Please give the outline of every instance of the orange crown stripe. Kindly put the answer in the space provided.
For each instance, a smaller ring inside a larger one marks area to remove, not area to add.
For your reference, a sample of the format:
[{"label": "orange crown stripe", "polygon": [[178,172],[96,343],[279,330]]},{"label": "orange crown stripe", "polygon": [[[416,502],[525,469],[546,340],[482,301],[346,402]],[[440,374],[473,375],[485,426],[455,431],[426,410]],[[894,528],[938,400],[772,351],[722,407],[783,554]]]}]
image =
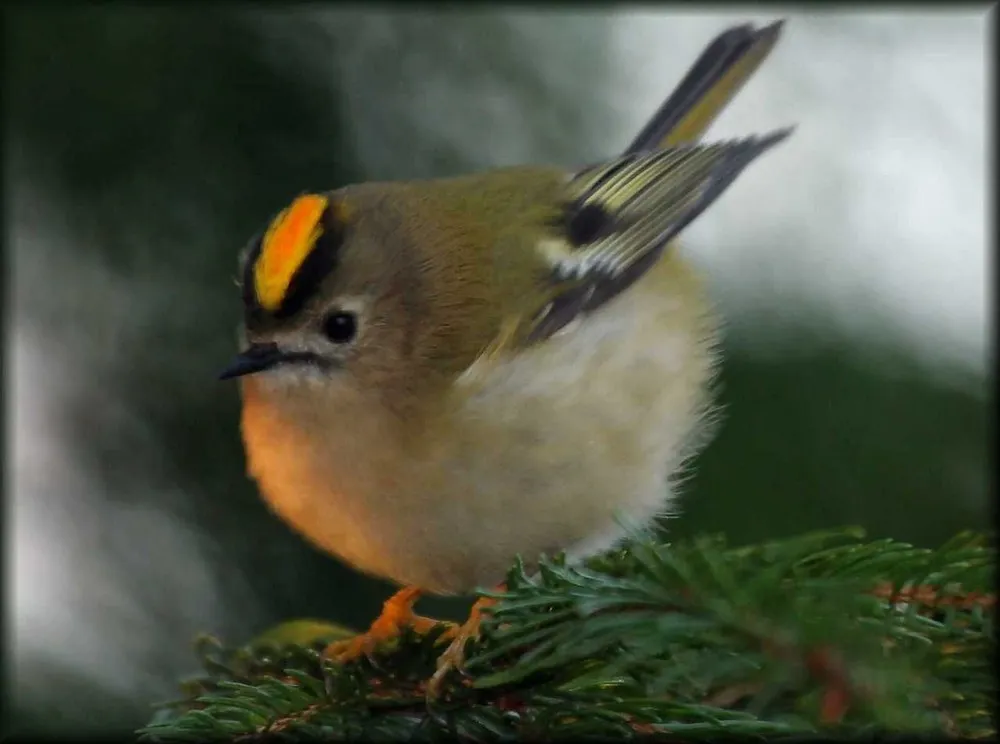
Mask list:
[{"label": "orange crown stripe", "polygon": [[275,218],[264,236],[260,255],[254,270],[255,288],[257,299],[261,307],[269,311],[275,310],[281,305],[293,277],[315,245],[322,231],[320,221],[328,203],[327,197],[307,194],[299,197]]}]

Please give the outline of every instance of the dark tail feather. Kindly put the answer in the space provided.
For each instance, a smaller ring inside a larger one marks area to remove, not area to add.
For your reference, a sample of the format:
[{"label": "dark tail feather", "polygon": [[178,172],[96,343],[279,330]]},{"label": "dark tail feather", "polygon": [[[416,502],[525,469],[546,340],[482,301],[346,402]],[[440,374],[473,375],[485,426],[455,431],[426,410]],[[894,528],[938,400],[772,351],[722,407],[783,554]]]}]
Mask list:
[{"label": "dark tail feather", "polygon": [[706,48],[668,98],[625,151],[625,155],[688,143],[696,143],[719,114],[758,68],[777,42],[784,22],[780,20],[759,29],[747,24],[728,29],[715,38]]}]

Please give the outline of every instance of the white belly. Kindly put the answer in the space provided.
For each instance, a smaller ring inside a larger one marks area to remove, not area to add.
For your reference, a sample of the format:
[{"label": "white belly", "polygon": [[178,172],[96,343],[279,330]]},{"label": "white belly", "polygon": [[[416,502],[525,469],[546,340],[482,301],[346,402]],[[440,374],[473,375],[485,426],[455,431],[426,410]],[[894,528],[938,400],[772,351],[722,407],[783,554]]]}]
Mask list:
[{"label": "white belly", "polygon": [[623,533],[619,522],[642,524],[671,509],[670,481],[703,437],[712,367],[714,328],[693,282],[664,277],[665,261],[627,292],[563,334],[491,367],[472,368],[456,382],[455,394],[461,403],[434,445],[420,448],[419,456],[386,450],[384,434],[358,417],[348,428],[351,440],[331,435],[320,448],[274,430],[269,436],[244,428],[251,470],[274,509],[313,542],[364,571],[437,592],[459,592],[500,582],[518,553],[529,563],[540,554],[566,550],[572,558],[587,555],[610,545]]}]

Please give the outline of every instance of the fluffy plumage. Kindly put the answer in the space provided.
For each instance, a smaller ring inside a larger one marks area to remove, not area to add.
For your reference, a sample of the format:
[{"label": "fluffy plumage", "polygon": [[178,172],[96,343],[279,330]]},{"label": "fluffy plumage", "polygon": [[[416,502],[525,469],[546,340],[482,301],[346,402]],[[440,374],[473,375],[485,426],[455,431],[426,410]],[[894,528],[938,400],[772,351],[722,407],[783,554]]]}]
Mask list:
[{"label": "fluffy plumage", "polygon": [[[575,559],[606,547],[620,535],[621,522],[643,525],[671,508],[670,483],[705,434],[718,328],[699,280],[678,255],[672,239],[722,194],[751,162],[787,136],[788,130],[716,144],[697,142],[706,126],[773,48],[781,24],[758,29],[740,25],[715,39],[623,156],[573,172],[553,167],[518,167],[435,181],[363,184],[298,199],[248,251],[243,266],[246,339],[250,345],[223,375],[242,378],[242,429],[249,471],[273,510],[315,545],[366,572],[424,590],[452,594],[498,583],[517,554],[530,564],[539,554],[566,551]],[[332,652],[342,658],[358,654],[408,616],[416,593],[407,590],[366,636]],[[461,656],[462,641],[474,630],[476,615],[443,658],[442,670]]]}]

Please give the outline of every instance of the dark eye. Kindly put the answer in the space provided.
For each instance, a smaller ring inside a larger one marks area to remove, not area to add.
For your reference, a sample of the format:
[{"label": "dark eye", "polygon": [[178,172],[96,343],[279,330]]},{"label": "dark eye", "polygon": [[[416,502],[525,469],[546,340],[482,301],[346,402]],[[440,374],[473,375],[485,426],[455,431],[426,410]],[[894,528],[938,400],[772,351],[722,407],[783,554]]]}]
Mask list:
[{"label": "dark eye", "polygon": [[331,342],[339,344],[347,343],[353,340],[357,332],[357,321],[355,315],[352,313],[341,311],[335,311],[326,316],[322,325],[322,332]]}]

